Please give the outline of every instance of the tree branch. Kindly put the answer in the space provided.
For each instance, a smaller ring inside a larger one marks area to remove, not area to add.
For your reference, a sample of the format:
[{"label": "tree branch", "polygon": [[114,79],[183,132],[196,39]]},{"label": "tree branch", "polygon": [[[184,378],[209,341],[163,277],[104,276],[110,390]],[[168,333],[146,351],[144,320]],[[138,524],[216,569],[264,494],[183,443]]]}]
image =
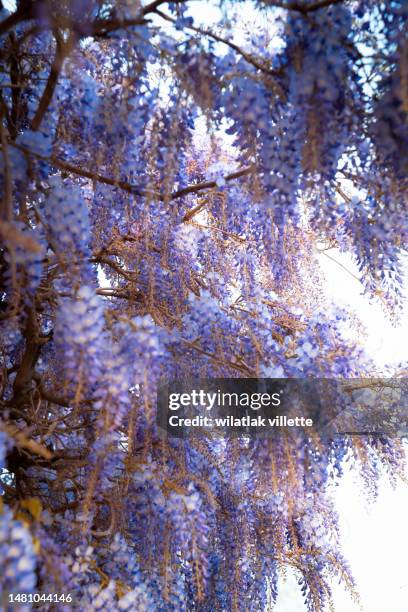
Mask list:
[{"label": "tree branch", "polygon": [[161,5],[166,4],[182,4],[186,2],[186,0],[153,0],[153,1],[149,3],[149,4],[142,8],[142,14],[145,15],[149,13],[155,12]]},{"label": "tree branch", "polygon": [[35,367],[40,355],[42,343],[38,335],[38,323],[35,308],[31,307],[26,309],[26,323],[23,333],[25,341],[25,347],[17,371],[13,384],[13,396],[6,404],[12,408],[10,412],[12,416],[14,411],[26,402],[29,395],[32,390],[32,383],[35,372]]},{"label": "tree branch", "polygon": [[81,168],[77,166],[56,158],[55,156],[50,157],[34,152],[16,143],[10,143],[13,147],[17,148],[27,155],[31,155],[49,163],[60,170],[90,179],[96,182],[98,182],[119,188],[133,195],[145,196],[150,195],[154,196],[159,195],[154,192],[142,189],[138,186],[125,181],[114,179],[86,169]]},{"label": "tree branch", "polygon": [[64,42],[60,34],[56,33],[56,52],[55,56],[46,85],[31,125],[34,131],[38,130],[46,112],[51,102],[59,77],[65,59],[69,54],[75,43],[76,38],[76,34],[71,32],[66,42]]},{"label": "tree branch", "polygon": [[267,2],[268,5],[283,9],[296,11],[305,14],[318,10],[322,8],[326,8],[332,5],[338,4],[344,2],[344,0],[322,0],[318,1],[313,4],[309,5],[305,5],[299,2],[287,2],[276,0],[272,0]]},{"label": "tree branch", "polygon": [[[182,197],[191,193],[195,193],[206,189],[213,188],[217,186],[216,180],[212,180],[210,181],[206,181],[185,187],[171,194],[171,199],[176,199]],[[225,181],[229,182],[237,178],[253,173],[255,170],[255,166],[250,166],[245,168],[244,168],[223,177]]]},{"label": "tree branch", "polygon": [[[33,4],[34,4],[32,0],[22,0],[19,4],[18,8],[15,12],[11,14],[5,19],[0,23],[0,36],[21,22],[33,18]],[[40,2],[37,3],[40,4]]]},{"label": "tree branch", "polygon": [[[186,28],[208,37],[227,46],[235,51],[245,59],[249,63],[261,71],[269,75],[277,75],[277,72],[269,68],[264,64],[262,64],[258,61],[250,54],[241,49],[238,45],[214,33],[209,30],[191,25],[192,26],[186,26]],[[172,23],[176,23],[175,19],[156,9],[155,13],[167,21]]]},{"label": "tree branch", "polygon": [[[173,200],[192,193],[196,193],[200,191],[213,188],[217,186],[216,180],[205,181],[182,188],[170,194],[162,194],[154,191],[142,189],[140,186],[121,180],[114,179],[86,169],[84,169],[53,157],[48,157],[32,151],[16,143],[10,143],[10,145],[20,150],[28,155],[32,155],[37,158],[47,162],[60,169],[94,181],[113,186],[121,189],[133,195],[137,195],[143,197],[149,196],[154,197],[162,201],[169,198]],[[225,181],[229,182],[233,180],[252,173],[256,170],[254,165],[239,170],[223,177]]]},{"label": "tree branch", "polygon": [[319,253],[323,255],[335,263],[351,276],[360,283],[361,283],[361,279],[340,262],[336,259],[323,250],[317,249]]},{"label": "tree branch", "polygon": [[2,147],[3,159],[4,184],[3,205],[4,211],[3,215],[5,223],[10,223],[12,220],[12,180],[8,150],[8,145],[2,116],[0,116],[0,138]]}]

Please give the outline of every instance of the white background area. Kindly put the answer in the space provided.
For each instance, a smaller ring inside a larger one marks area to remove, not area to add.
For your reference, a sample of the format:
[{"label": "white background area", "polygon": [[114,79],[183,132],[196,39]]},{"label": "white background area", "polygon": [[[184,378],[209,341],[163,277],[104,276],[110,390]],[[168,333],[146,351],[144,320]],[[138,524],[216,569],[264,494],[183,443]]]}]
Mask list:
[{"label": "white background area", "polygon": [[[377,501],[371,505],[366,498],[363,489],[356,481],[355,475],[350,471],[343,478],[335,494],[337,509],[340,515],[340,523],[344,556],[348,561],[357,584],[362,607],[354,603],[340,585],[333,585],[335,610],[339,612],[408,612],[408,566],[407,562],[408,534],[407,514],[408,506],[408,486],[401,484],[394,491],[386,479],[382,480]],[[286,582],[282,581],[279,586],[278,603],[273,612],[302,612],[305,608],[295,577],[291,574]]]},{"label": "white background area", "polygon": [[[385,476],[381,479],[378,498],[374,503],[370,502],[356,472],[350,467],[334,491],[340,522],[343,555],[347,560],[355,578],[361,601],[361,607],[353,601],[340,585],[333,585],[335,609],[340,612],[408,612],[408,469],[406,473],[407,483],[400,482],[394,490]],[[386,364],[391,366],[405,363],[405,371],[408,367],[408,313],[405,309],[398,324],[393,326],[378,302],[370,302],[363,292],[361,284],[350,274],[333,261],[322,255],[321,263],[326,278],[328,295],[338,304],[357,314],[364,324],[367,332],[364,344],[368,353],[380,368]],[[289,572],[287,582],[281,581],[277,605],[273,612],[301,612],[305,610],[301,594],[295,577]],[[358,276],[358,270],[350,257],[332,249],[329,253],[352,273]]]}]

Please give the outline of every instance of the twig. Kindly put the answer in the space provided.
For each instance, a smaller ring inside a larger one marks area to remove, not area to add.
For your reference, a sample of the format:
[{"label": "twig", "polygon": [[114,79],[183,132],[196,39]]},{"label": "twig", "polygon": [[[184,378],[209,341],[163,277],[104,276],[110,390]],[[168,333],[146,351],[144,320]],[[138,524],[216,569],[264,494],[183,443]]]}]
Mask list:
[{"label": "twig", "polygon": [[6,237],[8,241],[13,243],[13,244],[21,247],[28,251],[39,253],[42,251],[40,244],[29,235],[25,234],[17,229],[15,226],[8,222],[0,220],[0,235],[5,241]]},{"label": "twig", "polygon": [[323,250],[318,250],[318,252],[328,258],[339,266],[351,276],[360,283],[361,283],[361,279],[340,262],[327,253]]},{"label": "twig", "polygon": [[3,118],[1,115],[0,122],[0,134],[2,149],[3,156],[4,178],[4,194],[3,198],[4,218],[9,224],[12,220],[12,180],[10,168],[10,163],[8,151],[8,145],[3,122]]},{"label": "twig", "polygon": [[[202,190],[217,187],[217,183],[215,179],[210,181],[204,181],[195,185],[191,185],[187,187],[181,189],[171,194],[171,199],[175,199],[187,195],[191,193],[195,193]],[[250,166],[245,168],[244,168],[223,177],[225,181],[229,182],[237,178],[251,174],[255,171],[255,166]]]},{"label": "twig", "polygon": [[0,430],[2,430],[15,440],[17,446],[28,450],[34,454],[38,455],[44,458],[44,459],[51,460],[53,456],[51,452],[43,446],[34,440],[28,438],[24,432],[16,427],[6,423],[2,422],[0,425]]},{"label": "twig", "polygon": [[[220,36],[209,30],[188,24],[185,28],[196,32],[212,39],[227,46],[235,51],[245,59],[249,63],[261,71],[271,76],[280,74],[279,73],[256,60],[252,55],[246,52],[233,42]],[[165,20],[174,24],[177,21],[156,8],[155,13]]]}]

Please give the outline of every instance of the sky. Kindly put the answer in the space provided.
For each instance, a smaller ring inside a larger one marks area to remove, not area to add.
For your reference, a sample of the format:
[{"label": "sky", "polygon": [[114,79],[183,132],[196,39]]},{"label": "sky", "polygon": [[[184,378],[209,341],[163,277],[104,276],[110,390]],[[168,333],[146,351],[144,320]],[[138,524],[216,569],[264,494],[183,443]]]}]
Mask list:
[{"label": "sky", "polygon": [[16,7],[16,1],[14,0],[2,0],[2,1],[4,8],[5,8],[10,11],[14,11]]},{"label": "sky", "polygon": [[[386,365],[396,365],[404,361],[406,370],[408,367],[408,309],[406,303],[397,324],[393,324],[377,300],[373,302],[363,295],[363,289],[360,283],[354,276],[359,276],[357,266],[350,255],[341,253],[336,249],[332,249],[327,253],[334,259],[330,259],[322,254],[319,257],[321,266],[326,278],[326,286],[328,295],[338,304],[356,313],[366,327],[367,336],[363,344],[366,350],[380,368]],[[408,277],[408,261],[405,261],[406,277]],[[405,295],[408,295],[408,284],[406,279],[405,286]],[[349,272],[342,268],[339,264],[343,265]]]},{"label": "sky", "polygon": [[[400,482],[394,490],[385,475],[381,481],[378,499],[373,503],[368,501],[361,483],[350,469],[342,479],[335,493],[336,506],[339,514],[343,553],[349,563],[356,581],[364,612],[383,612],[387,610],[394,612],[408,612],[408,573],[407,569],[408,533],[408,469],[406,482]],[[337,303],[356,313],[364,323],[366,330],[365,349],[379,367],[404,362],[408,369],[408,308],[403,312],[399,324],[393,326],[378,302],[372,303],[363,295],[360,283],[349,273],[332,260],[321,255],[320,262],[326,278],[327,293]],[[296,581],[293,576],[283,586],[275,612],[299,612],[302,608],[302,602]],[[335,607],[338,612],[361,612],[361,608],[353,602],[341,587],[335,586]],[[332,248],[330,255],[358,277],[357,267],[350,256]],[[404,293],[408,294],[407,282]]]},{"label": "sky", "polygon": [[[353,601],[340,585],[333,585],[335,609],[339,612],[381,612],[388,610],[395,612],[408,612],[408,573],[407,569],[408,533],[408,469],[406,482],[401,482],[393,489],[385,475],[381,478],[378,498],[374,503],[368,500],[364,488],[353,470],[348,469],[333,493],[340,518],[340,529],[343,552],[352,570],[361,599],[361,607]],[[354,276],[358,276],[358,270],[350,255],[341,253],[335,248],[328,252],[333,259],[320,255],[320,264],[325,275],[327,295],[336,303],[357,314],[366,327],[365,349],[379,367],[404,362],[408,368],[408,312],[406,307],[397,326],[393,326],[378,302],[373,303],[363,294],[362,286]],[[304,609],[301,595],[295,576],[289,571],[287,582],[281,581],[277,605],[273,612],[299,612]],[[404,293],[408,295],[408,283]]]},{"label": "sky", "polygon": [[[375,503],[371,503],[367,498],[362,486],[358,482],[355,473],[351,470],[344,475],[335,493],[336,506],[340,516],[340,524],[343,553],[351,568],[356,581],[361,600],[362,607],[354,603],[341,586],[334,584],[334,600],[336,612],[408,612],[408,582],[407,561],[408,539],[407,513],[408,505],[408,485],[401,484],[393,489],[385,477],[381,479],[379,496]],[[295,577],[291,573],[286,582],[281,581],[277,605],[273,612],[300,612],[304,609],[301,595]]]}]

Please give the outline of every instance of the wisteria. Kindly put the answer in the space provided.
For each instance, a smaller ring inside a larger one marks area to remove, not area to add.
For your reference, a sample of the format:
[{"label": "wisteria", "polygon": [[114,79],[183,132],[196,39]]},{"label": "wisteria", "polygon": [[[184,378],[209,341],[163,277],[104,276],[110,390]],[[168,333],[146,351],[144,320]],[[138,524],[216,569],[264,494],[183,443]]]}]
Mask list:
[{"label": "wisteria", "polygon": [[[350,382],[382,375],[360,345],[360,323],[327,296],[319,255],[346,253],[355,261],[362,292],[398,321],[404,302],[403,263],[407,247],[408,93],[407,2],[366,0],[226,1],[159,0],[147,2],[89,0],[25,1],[8,10],[0,3],[0,181],[2,200],[0,223],[0,609],[168,612],[258,612],[271,609],[279,598],[279,580],[288,570],[295,574],[306,611],[321,612],[332,609],[334,584],[340,581],[357,603],[358,595],[352,568],[342,552],[338,517],[331,494],[348,461],[361,476],[368,495],[375,497],[381,473],[387,472],[394,483],[405,471],[404,443],[398,435],[332,435],[326,431],[282,433],[272,438],[218,435],[173,436],[158,427],[157,394],[164,383],[194,379],[333,379]],[[351,404],[333,391],[330,406]],[[403,367],[386,375],[404,376]]]}]

